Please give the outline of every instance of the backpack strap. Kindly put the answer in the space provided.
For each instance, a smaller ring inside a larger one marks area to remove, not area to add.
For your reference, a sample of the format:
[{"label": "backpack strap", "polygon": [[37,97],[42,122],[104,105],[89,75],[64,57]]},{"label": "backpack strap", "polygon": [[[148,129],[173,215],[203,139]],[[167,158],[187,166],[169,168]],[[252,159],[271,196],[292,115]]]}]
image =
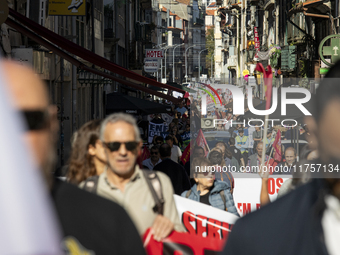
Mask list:
[{"label": "backpack strap", "polygon": [[186,194],[186,198],[188,198],[190,195],[192,190],[190,190],[192,189],[188,190]]},{"label": "backpack strap", "polygon": [[152,195],[154,199],[156,204],[153,209],[154,211],[161,215],[163,215],[164,208],[164,204],[165,202],[163,197],[162,186],[159,178],[156,172],[148,170],[140,170],[142,171],[148,186]]},{"label": "backpack strap", "polygon": [[91,193],[97,194],[95,193],[97,193],[97,189],[99,180],[99,176],[95,175],[97,176],[92,176],[86,179],[84,184],[83,189]]},{"label": "backpack strap", "polygon": [[226,200],[224,190],[221,190],[220,193],[219,193],[224,204],[226,212],[227,210],[228,212],[226,204]]}]

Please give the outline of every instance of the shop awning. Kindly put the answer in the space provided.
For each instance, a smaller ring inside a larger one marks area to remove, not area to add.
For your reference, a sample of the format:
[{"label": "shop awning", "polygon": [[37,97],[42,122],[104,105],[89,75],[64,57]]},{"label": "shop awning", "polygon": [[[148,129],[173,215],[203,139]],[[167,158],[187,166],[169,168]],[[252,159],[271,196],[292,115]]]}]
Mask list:
[{"label": "shop awning", "polygon": [[83,70],[97,74],[101,76],[118,82],[125,85],[157,96],[166,99],[175,103],[179,103],[179,99],[153,90],[132,82],[119,78],[115,76],[98,70],[90,67],[86,65],[62,50],[41,37],[37,35],[25,27],[8,17],[5,23],[18,31],[18,32],[22,33],[43,46],[54,52],[77,67]]},{"label": "shop awning", "polygon": [[171,106],[164,105],[146,100],[134,97],[129,96],[119,93],[111,93],[107,94],[106,107],[106,114],[110,114],[116,112],[124,112],[132,114],[146,114],[163,113],[167,113],[171,112]]},{"label": "shop awning", "polygon": [[[161,83],[149,78],[140,75],[115,64],[108,60],[72,42],[29,19],[17,12],[10,8],[10,15],[18,21],[37,34],[42,37],[64,50],[81,58],[95,65],[112,72],[129,78],[130,79],[162,88],[171,89],[184,94],[186,92],[181,89],[174,88],[166,84]],[[14,21],[8,18],[7,24],[12,26]],[[25,32],[19,31],[21,32],[28,36]],[[125,85],[129,86],[126,82]],[[48,48],[50,47],[43,45]],[[161,97],[163,96],[157,95]],[[63,53],[67,54],[66,52]]]}]

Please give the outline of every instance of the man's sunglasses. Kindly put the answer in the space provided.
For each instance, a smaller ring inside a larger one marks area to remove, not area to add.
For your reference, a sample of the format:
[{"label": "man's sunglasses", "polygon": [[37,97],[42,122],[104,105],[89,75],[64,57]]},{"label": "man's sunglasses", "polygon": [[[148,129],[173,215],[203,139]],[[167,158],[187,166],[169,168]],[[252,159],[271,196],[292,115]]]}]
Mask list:
[{"label": "man's sunglasses", "polygon": [[124,144],[126,149],[129,151],[132,151],[136,149],[138,145],[138,142],[132,141],[128,142],[114,142],[104,143],[107,148],[112,152],[117,151],[120,149],[121,144]]},{"label": "man's sunglasses", "polygon": [[158,152],[151,152],[150,155],[158,155]]},{"label": "man's sunglasses", "polygon": [[47,111],[35,110],[24,110],[26,111],[22,111],[23,116],[26,122],[28,130],[31,131],[41,130],[47,127],[48,123],[48,117],[49,119],[48,113]]}]

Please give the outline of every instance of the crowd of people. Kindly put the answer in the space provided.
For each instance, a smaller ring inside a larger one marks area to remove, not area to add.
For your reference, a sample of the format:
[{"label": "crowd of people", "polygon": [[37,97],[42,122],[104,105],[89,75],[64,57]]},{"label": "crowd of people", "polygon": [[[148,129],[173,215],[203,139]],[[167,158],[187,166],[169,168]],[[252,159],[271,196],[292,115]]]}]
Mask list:
[{"label": "crowd of people", "polygon": [[[150,227],[155,240],[160,241],[167,237],[172,231],[185,232],[177,211],[174,199],[174,194],[220,209],[239,216],[233,197],[235,186],[233,172],[259,173],[262,177],[261,204],[267,206],[251,216],[237,221],[225,247],[224,254],[326,254],[327,249],[335,254],[338,250],[336,240],[328,233],[336,233],[336,237],[340,237],[340,220],[333,217],[335,213],[332,208],[340,205],[339,200],[334,201],[333,197],[340,198],[338,179],[330,178],[311,182],[311,176],[295,176],[281,186],[282,202],[271,203],[268,194],[268,175],[291,173],[298,157],[296,149],[290,145],[281,147],[282,159],[278,160],[274,153],[280,153],[272,148],[278,128],[270,127],[264,140],[263,128],[255,128],[238,124],[237,128],[223,124],[217,128],[231,132],[228,142],[217,141],[212,149],[192,143],[190,160],[183,162],[182,155],[184,149],[182,135],[190,133],[193,141],[194,135],[201,127],[201,118],[212,116],[238,121],[238,116],[232,114],[232,107],[223,112],[208,113],[206,117],[200,114],[200,100],[191,99],[191,105],[180,103],[175,110],[166,137],[155,135],[149,148],[151,156],[139,162],[143,148],[143,142],[137,122],[133,116],[122,113],[116,113],[108,116],[103,120],[92,120],[81,127],[72,137],[72,151],[67,167],[67,174],[65,182],[51,176],[56,163],[54,150],[58,129],[58,123],[55,108],[48,103],[48,93],[42,81],[32,70],[12,62],[3,62],[15,108],[24,113],[28,124],[30,115],[39,112],[43,113],[40,118],[35,118],[36,125],[27,129],[25,137],[45,178],[63,234],[63,248],[69,253],[67,242],[74,239],[84,253],[92,251],[96,254],[146,254],[140,238]],[[330,95],[322,85],[319,90],[322,94],[319,99],[315,117],[308,120],[307,125],[301,127],[300,138],[314,142],[305,145],[301,151],[299,160],[318,160],[324,164],[340,162],[337,156],[339,135],[336,126],[339,122],[338,114],[340,90],[336,87],[331,87],[336,93]],[[266,150],[264,162],[268,166],[275,166],[284,171],[273,171],[263,175],[262,150]],[[329,74],[336,77],[340,68],[338,63]],[[287,130],[282,139],[291,139],[292,132]],[[259,238],[254,238],[260,229],[263,235]],[[317,195],[322,190],[321,203]],[[295,212],[294,221],[290,216],[293,210]],[[307,182],[310,183],[298,189],[297,187]],[[325,237],[321,241],[319,237],[323,232]],[[310,213],[314,210],[318,210],[316,215]],[[283,215],[278,220],[274,215]]]}]

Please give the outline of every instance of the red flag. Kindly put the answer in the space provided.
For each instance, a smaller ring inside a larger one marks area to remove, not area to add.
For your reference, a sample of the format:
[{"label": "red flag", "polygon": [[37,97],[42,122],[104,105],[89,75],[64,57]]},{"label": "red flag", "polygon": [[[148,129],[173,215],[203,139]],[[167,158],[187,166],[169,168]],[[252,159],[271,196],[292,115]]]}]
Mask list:
[{"label": "red flag", "polygon": [[267,72],[261,63],[257,63],[255,70],[255,71],[262,72],[263,74],[265,86],[265,96],[267,101],[266,102],[266,109],[267,111],[270,107],[272,94],[272,70],[270,66],[268,64],[267,68]]},{"label": "red flag", "polygon": [[200,129],[198,133],[198,135],[196,139],[196,145],[203,148],[205,152],[205,156],[207,156],[207,155],[210,150],[203,133],[201,129]]},{"label": "red flag", "polygon": [[281,132],[279,129],[276,135],[275,140],[272,146],[273,147],[275,152],[274,159],[274,160],[279,161],[283,160],[282,159],[282,154],[281,137]]},{"label": "red flag", "polygon": [[185,149],[181,157],[181,162],[182,160],[183,165],[190,160],[190,150],[191,146],[190,148],[190,142]]},{"label": "red flag", "polygon": [[143,161],[149,158],[150,156],[150,151],[149,151],[147,146],[144,146],[141,157],[142,162]]},{"label": "red flag", "polygon": [[146,159],[150,157],[150,153],[146,145],[145,147],[144,145],[143,149],[142,153],[141,151],[137,158],[137,164],[138,164],[141,169],[142,167],[142,162]]}]

